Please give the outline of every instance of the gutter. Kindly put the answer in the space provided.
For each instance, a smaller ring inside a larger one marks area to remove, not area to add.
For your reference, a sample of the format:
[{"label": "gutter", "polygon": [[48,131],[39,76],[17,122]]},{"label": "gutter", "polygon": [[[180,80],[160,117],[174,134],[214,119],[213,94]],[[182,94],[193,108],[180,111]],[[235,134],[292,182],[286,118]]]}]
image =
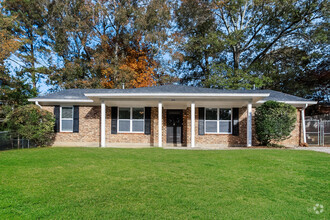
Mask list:
[{"label": "gutter", "polygon": [[33,102],[57,102],[70,103],[74,102],[75,103],[90,103],[94,102],[93,100],[89,100],[75,99],[47,99],[31,98],[33,99],[28,99],[28,101]]},{"label": "gutter", "polygon": [[263,94],[257,93],[111,93],[113,94],[105,93],[85,93],[84,95],[87,97],[104,98],[108,98],[119,97],[124,98],[124,97],[128,98],[135,97],[153,97],[151,98],[168,97],[203,97],[201,98],[210,97],[267,97],[271,94],[269,93],[261,93]]},{"label": "gutter", "polygon": [[35,100],[35,105],[36,105],[42,109],[42,107],[37,100],[36,102]]},{"label": "gutter", "polygon": [[[305,105],[311,104],[309,105],[317,104],[317,102],[315,101],[278,101],[276,102],[280,102],[288,104],[307,104]],[[261,100],[256,103],[260,104],[264,103],[267,101],[265,100]]]}]

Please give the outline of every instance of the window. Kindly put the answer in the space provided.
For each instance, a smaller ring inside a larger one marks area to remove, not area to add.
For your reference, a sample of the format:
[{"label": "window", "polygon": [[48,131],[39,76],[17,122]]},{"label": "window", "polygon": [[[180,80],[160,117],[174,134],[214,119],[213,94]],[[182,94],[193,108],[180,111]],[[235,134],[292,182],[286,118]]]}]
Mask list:
[{"label": "window", "polygon": [[230,109],[219,109],[219,132],[217,133],[230,133],[232,132],[231,125],[232,121],[231,114],[232,110]]},{"label": "window", "polygon": [[232,132],[232,110],[230,109],[206,108],[205,115],[205,133],[226,134],[231,134]]},{"label": "window", "polygon": [[144,108],[119,108],[118,115],[118,132],[127,133],[127,132],[134,133],[143,133],[144,131]]},{"label": "window", "polygon": [[61,121],[60,119],[61,125],[61,132],[73,132],[73,107],[61,107]]},{"label": "window", "polygon": [[217,122],[218,124],[217,117],[217,109],[213,108],[215,109],[206,109],[206,122],[205,120],[206,126],[205,126],[206,128],[206,133],[217,133]]}]

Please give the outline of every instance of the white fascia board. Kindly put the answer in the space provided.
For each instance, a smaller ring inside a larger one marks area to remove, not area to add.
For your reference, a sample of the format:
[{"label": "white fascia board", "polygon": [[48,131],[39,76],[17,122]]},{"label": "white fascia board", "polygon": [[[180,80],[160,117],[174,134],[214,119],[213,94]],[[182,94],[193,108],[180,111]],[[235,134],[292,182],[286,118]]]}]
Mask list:
[{"label": "white fascia board", "polygon": [[[280,102],[294,105],[295,104],[312,104],[310,105],[314,104],[317,104],[317,101],[277,101]],[[261,100],[257,102],[257,104],[261,104],[266,102],[265,100]]]},{"label": "white fascia board", "polygon": [[40,102],[54,102],[71,103],[91,103],[95,102],[92,100],[88,100],[74,99],[45,99],[31,98],[33,99],[28,99],[28,101],[33,102],[37,101]]},{"label": "white fascia board", "polygon": [[87,97],[103,98],[124,97],[156,97],[154,98],[161,97],[204,97],[202,98],[209,97],[267,97],[271,94],[267,93],[261,93],[263,94],[254,93],[204,93],[115,93],[111,94],[107,93],[85,93],[84,95]]}]

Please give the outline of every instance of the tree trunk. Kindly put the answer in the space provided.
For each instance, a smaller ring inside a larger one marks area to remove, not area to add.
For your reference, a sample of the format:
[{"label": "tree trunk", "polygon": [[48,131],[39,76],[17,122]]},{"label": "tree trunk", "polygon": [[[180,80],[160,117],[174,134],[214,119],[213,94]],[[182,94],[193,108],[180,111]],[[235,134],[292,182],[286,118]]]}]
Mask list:
[{"label": "tree trunk", "polygon": [[37,89],[37,82],[35,70],[35,61],[34,50],[34,46],[33,41],[34,43],[33,35],[32,37],[31,42],[30,47],[31,45],[31,65],[32,67],[30,71],[31,71],[31,77],[33,89],[36,91]]},{"label": "tree trunk", "polygon": [[17,145],[17,149],[19,149],[20,143],[20,138],[19,140],[20,136],[18,134]]},{"label": "tree trunk", "polygon": [[119,69],[118,64],[119,66],[118,57],[118,43],[116,38],[115,49],[115,64],[114,79],[117,80],[118,80],[118,67]]},{"label": "tree trunk", "polygon": [[235,51],[233,52],[234,66],[234,74],[236,70],[239,69],[240,56],[240,52]]}]

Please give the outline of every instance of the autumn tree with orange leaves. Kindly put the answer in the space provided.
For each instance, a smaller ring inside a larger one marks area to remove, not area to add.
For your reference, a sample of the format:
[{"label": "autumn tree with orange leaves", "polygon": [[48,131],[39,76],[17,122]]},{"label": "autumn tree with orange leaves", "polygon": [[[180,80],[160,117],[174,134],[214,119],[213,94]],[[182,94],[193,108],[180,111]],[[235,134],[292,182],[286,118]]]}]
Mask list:
[{"label": "autumn tree with orange leaves", "polygon": [[[120,61],[118,61],[118,66],[114,65],[110,65],[106,68],[102,70],[103,78],[102,83],[103,87],[108,88],[121,88],[124,84],[125,88],[131,88],[146,87],[156,85],[157,82],[155,76],[155,69],[157,66],[157,62],[153,58],[151,52],[152,48],[148,45],[141,41],[141,34],[136,34],[137,37],[130,44],[126,46],[122,44],[119,45],[123,46],[122,51],[122,55]],[[103,50],[106,52],[111,50],[110,45],[107,45],[108,50]]]},{"label": "autumn tree with orange leaves", "polygon": [[154,70],[156,65],[157,65],[156,61],[152,59],[149,55],[149,53],[148,48],[144,47],[142,44],[142,48],[137,50],[129,48],[128,54],[123,65],[120,66],[120,69],[126,72],[131,72],[131,73],[133,77],[130,83],[129,87],[137,88],[138,87],[146,87],[155,85],[156,83],[154,76]]}]

